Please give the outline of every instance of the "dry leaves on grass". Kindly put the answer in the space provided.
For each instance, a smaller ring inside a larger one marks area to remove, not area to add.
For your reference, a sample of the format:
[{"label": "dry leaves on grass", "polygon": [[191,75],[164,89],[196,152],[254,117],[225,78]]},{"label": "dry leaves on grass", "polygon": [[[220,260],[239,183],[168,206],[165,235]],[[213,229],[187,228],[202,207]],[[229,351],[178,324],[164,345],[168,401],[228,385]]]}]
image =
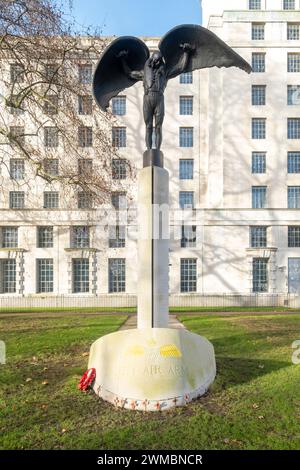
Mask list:
[{"label": "dry leaves on grass", "polygon": [[238,439],[233,439],[225,438],[224,441],[225,444],[230,445],[240,446],[243,445],[242,441],[236,440]]}]

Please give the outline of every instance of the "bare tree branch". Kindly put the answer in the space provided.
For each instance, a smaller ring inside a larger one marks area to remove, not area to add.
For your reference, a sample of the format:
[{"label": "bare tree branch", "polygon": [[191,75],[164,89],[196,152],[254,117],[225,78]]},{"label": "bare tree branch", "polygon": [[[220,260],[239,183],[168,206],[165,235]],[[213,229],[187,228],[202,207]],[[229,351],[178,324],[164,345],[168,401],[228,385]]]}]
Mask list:
[{"label": "bare tree branch", "polygon": [[[0,90],[2,97],[0,108],[0,162],[9,167],[9,158],[22,157],[32,169],[34,175],[48,183],[55,183],[91,194],[98,203],[106,199],[112,188],[111,160],[118,157],[118,153],[111,143],[111,127],[114,122],[114,116],[101,114],[92,102],[90,110],[79,115],[78,108],[78,100],[82,97],[91,95],[91,85],[79,82],[78,67],[88,67],[97,59],[106,45],[105,41],[98,36],[88,34],[84,38],[74,31],[74,22],[71,17],[67,20],[59,2],[51,0],[0,0],[0,64],[1,69]],[[49,173],[44,161],[59,160],[59,173]],[[89,171],[80,171],[79,161],[83,159],[92,160],[92,166]],[[127,161],[127,171],[132,173],[131,165]]]}]

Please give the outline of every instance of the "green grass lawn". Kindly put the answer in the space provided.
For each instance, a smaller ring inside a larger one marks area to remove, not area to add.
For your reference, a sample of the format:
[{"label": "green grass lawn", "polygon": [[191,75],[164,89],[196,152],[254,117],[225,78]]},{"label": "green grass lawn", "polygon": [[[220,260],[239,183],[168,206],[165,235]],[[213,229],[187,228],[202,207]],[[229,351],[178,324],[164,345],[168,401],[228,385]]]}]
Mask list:
[{"label": "green grass lawn", "polygon": [[118,328],[125,320],[126,316],[110,315],[49,315],[37,316],[29,314],[16,317],[8,314],[0,317],[0,339],[7,343],[7,365],[0,365],[0,449],[9,449],[300,449],[300,365],[293,365],[291,360],[293,340],[300,339],[300,315],[256,315],[237,314],[222,316],[215,315],[183,316],[179,317],[190,330],[205,336],[213,342],[216,352],[218,371],[217,379],[206,395],[185,407],[163,412],[145,414],[141,412],[117,409],[97,398],[93,392],[85,394],[77,390],[76,386],[87,365],[87,353],[93,340]]}]

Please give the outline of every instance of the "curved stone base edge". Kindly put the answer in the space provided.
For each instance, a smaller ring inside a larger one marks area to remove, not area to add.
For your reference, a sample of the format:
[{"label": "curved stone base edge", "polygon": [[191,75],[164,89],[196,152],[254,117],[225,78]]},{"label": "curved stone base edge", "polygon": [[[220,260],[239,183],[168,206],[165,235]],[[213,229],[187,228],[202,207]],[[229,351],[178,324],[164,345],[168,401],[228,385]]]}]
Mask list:
[{"label": "curved stone base edge", "polygon": [[98,396],[117,407],[143,411],[163,411],[178,406],[184,405],[205,393],[214,380],[216,373],[215,355],[213,346],[206,338],[182,329],[158,328],[146,328],[144,329],[123,330],[102,337],[95,341],[91,347],[88,368],[96,368],[96,376],[93,388]]},{"label": "curved stone base edge", "polygon": [[95,381],[93,388],[96,394],[102,399],[114,405],[115,407],[120,408],[146,412],[157,411],[164,411],[179,406],[184,406],[196,399],[205,394],[215,379],[215,373],[207,382],[206,384],[196,390],[182,396],[159,400],[137,399],[121,397],[105,389]]}]

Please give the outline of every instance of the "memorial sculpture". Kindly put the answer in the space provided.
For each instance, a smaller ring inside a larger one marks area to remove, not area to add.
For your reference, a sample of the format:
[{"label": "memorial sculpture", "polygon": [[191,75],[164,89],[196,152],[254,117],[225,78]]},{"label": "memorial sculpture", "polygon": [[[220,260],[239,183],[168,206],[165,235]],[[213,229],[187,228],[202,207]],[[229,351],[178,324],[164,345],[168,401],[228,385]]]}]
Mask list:
[{"label": "memorial sculpture", "polygon": [[164,118],[164,92],[169,80],[183,73],[210,67],[237,67],[249,73],[252,69],[246,61],[209,30],[197,25],[182,25],[174,28],[163,37],[158,46],[159,50],[151,53],[143,41],[134,37],[119,37],[105,49],[96,67],[93,85],[94,98],[102,111],[106,111],[111,99],[127,88],[142,80],[144,88],[143,112],[146,129],[146,149],[143,160],[143,168],[139,173],[138,193],[139,217],[138,224],[143,233],[138,236],[138,322],[136,330],[124,330],[104,336],[95,341],[91,347],[88,374],[83,377],[80,388],[85,389],[91,384],[96,394],[118,407],[147,411],[159,411],[186,404],[193,399],[204,394],[215,378],[216,366],[213,346],[207,339],[182,329],[168,328],[168,297],[169,237],[162,229],[163,223],[169,227],[168,211],[164,210],[162,218],[160,207],[168,207],[169,197],[169,172],[163,168],[163,155],[160,150],[162,143],[162,126]]},{"label": "memorial sculpture", "polygon": [[112,98],[118,95],[121,91],[132,86],[142,79],[144,88],[144,96],[143,111],[146,128],[146,146],[148,150],[152,149],[153,120],[155,123],[155,146],[159,151],[162,141],[162,125],[164,117],[164,93],[168,80],[174,78],[182,73],[210,67],[238,67],[247,72],[251,73],[251,67],[247,62],[213,33],[198,25],[182,25],[174,28],[163,37],[158,46],[159,50],[152,53],[151,58],[149,49],[143,41],[135,37],[120,37],[113,41],[104,52],[98,64],[94,78],[94,95],[97,102],[102,111],[106,111]]}]

